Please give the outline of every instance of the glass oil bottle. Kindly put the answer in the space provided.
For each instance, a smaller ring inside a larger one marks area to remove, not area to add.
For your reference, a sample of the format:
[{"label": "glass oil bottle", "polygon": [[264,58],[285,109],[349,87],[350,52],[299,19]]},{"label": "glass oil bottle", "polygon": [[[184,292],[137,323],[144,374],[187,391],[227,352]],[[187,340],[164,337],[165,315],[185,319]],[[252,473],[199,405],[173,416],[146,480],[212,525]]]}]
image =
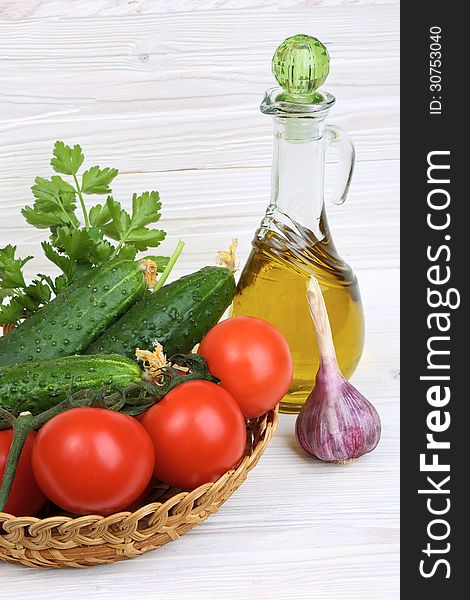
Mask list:
[{"label": "glass oil bottle", "polygon": [[283,332],[290,346],[294,363],[293,384],[280,406],[282,412],[298,412],[312,388],[319,363],[316,341],[306,299],[306,284],[311,274],[315,275],[321,286],[330,319],[339,365],[345,377],[349,378],[356,368],[362,352],[364,340],[364,318],[358,282],[352,270],[338,254],[331,235],[324,206],[324,170],[326,149],[333,144],[338,148],[339,161],[333,203],[341,204],[346,199],[354,164],[354,147],[347,133],[337,127],[324,122],[336,99],[331,94],[317,89],[325,80],[329,70],[328,50],[317,39],[304,35],[297,35],[284,41],[273,56],[273,72],[281,88],[268,89],[260,110],[274,118],[274,154],[272,174],[272,198],[262,222],[253,239],[251,253],[240,277],[232,309],[232,316],[245,315],[260,317],[270,322]]}]

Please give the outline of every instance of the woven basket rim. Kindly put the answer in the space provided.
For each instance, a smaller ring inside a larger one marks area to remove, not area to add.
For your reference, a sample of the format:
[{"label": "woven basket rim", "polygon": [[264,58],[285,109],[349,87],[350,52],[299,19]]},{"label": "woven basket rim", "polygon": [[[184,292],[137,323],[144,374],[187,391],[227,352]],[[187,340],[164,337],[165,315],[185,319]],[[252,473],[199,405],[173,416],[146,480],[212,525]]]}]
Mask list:
[{"label": "woven basket rim", "polygon": [[[248,474],[257,464],[265,450],[278,424],[278,406],[250,423],[251,440],[240,463],[214,482],[205,484],[191,491],[181,491],[170,496],[163,502],[150,502],[133,511],[125,511],[106,516],[97,515],[71,516],[61,515],[44,517],[15,517],[6,513],[0,513],[0,560],[32,567],[50,568],[85,567],[111,563],[138,556],[176,539],[217,511],[244,482]],[[168,494],[173,493],[174,488],[168,488]]]}]

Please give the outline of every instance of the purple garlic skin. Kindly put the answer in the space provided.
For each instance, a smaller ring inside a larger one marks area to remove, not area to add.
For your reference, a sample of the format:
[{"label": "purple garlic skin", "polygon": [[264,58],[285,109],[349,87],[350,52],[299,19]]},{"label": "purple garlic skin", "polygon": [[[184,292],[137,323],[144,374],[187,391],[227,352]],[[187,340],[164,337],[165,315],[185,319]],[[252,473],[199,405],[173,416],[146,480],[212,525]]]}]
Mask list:
[{"label": "purple garlic skin", "polygon": [[379,415],[373,405],[351,384],[342,376],[335,364],[322,360],[316,379],[316,384],[296,420],[296,437],[299,444],[305,452],[324,461],[341,463],[354,460],[375,449],[381,437],[381,424]]}]

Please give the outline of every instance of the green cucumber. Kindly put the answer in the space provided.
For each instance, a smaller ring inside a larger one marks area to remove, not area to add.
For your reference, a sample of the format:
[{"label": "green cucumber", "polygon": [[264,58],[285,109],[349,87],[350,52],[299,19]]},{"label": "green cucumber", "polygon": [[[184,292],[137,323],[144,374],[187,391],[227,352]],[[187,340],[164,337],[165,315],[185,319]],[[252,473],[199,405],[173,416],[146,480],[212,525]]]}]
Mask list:
[{"label": "green cucumber", "polygon": [[64,290],[53,300],[23,322],[6,336],[0,338],[0,366],[15,364],[82,353],[108,326],[143,296],[146,288],[145,277],[138,262],[126,260],[117,262],[104,267],[97,267]]},{"label": "green cucumber", "polygon": [[34,414],[38,414],[57,404],[66,398],[67,393],[72,393],[85,389],[97,389],[106,386],[126,387],[141,380],[142,372],[138,365],[133,361],[117,355],[83,356],[77,355],[43,361],[34,361],[18,365],[4,367],[0,369],[0,406],[9,411],[29,411]]},{"label": "green cucumber", "polygon": [[235,283],[233,274],[228,268],[207,266],[192,274],[185,276],[153,293],[149,292],[143,299],[135,304],[128,312],[115,322],[85,350],[87,354],[112,353],[134,358],[136,347],[145,350],[151,349],[155,341],[161,343],[165,352],[169,357],[176,353],[188,353],[219,320],[231,302],[235,292]]}]

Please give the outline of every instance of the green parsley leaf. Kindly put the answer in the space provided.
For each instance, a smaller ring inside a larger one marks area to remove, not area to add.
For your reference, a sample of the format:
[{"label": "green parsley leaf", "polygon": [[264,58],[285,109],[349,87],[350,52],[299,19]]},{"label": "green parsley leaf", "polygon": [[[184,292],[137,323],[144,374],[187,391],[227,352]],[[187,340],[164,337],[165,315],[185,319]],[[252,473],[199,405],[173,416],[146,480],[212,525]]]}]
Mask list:
[{"label": "green parsley leaf", "polygon": [[45,208],[55,208],[59,201],[66,212],[72,212],[75,208],[75,188],[59,176],[52,176],[50,180],[40,177],[36,177],[35,182],[31,189],[34,197],[41,202],[41,206]]},{"label": "green parsley leaf", "polygon": [[68,282],[66,276],[64,275],[59,275],[54,281],[54,290],[57,296],[58,292],[59,293],[68,286]]},{"label": "green parsley leaf", "polygon": [[136,228],[142,227],[150,223],[158,221],[161,215],[160,216],[161,203],[159,198],[159,194],[156,190],[149,192],[145,192],[141,195],[134,194],[132,200],[132,225]]},{"label": "green parsley leaf", "polygon": [[99,228],[93,227],[88,230],[90,241],[89,260],[95,265],[103,264],[109,261],[115,249],[111,243],[103,237],[103,233]]},{"label": "green parsley leaf", "polygon": [[90,237],[89,232],[84,229],[80,230],[72,230],[67,227],[62,227],[57,230],[57,236],[60,246],[71,260],[72,261],[76,261],[82,259],[88,259],[89,253],[93,246],[93,243]]},{"label": "green parsley leaf", "polygon": [[82,174],[82,180],[81,191],[85,194],[110,194],[111,192],[109,185],[113,179],[117,176],[119,170],[110,168],[101,169],[97,166],[93,166]]},{"label": "green parsley leaf", "polygon": [[25,288],[24,293],[19,294],[14,298],[15,304],[21,305],[28,313],[32,313],[36,311],[50,300],[51,296],[51,290],[48,285],[36,279],[30,285]]},{"label": "green parsley leaf", "polygon": [[140,228],[133,229],[126,235],[126,241],[131,243],[140,251],[144,251],[151,247],[157,247],[165,237],[165,232],[161,230],[142,227]]},{"label": "green parsley leaf", "polygon": [[41,304],[47,303],[51,298],[51,290],[49,286],[43,282],[38,279],[33,280],[33,282],[25,288],[25,293],[27,294],[36,300]]},{"label": "green parsley leaf", "polygon": [[2,301],[6,298],[13,296],[15,294],[15,290],[14,289],[4,288],[0,288],[0,301]]},{"label": "green parsley leaf", "polygon": [[50,244],[45,241],[42,245],[43,249],[47,257],[63,271],[67,278],[71,280],[76,278],[87,272],[95,265],[103,264],[109,261],[115,250],[114,246],[107,240],[103,238],[103,233],[100,229],[93,227],[88,230],[83,229],[77,230],[66,227],[59,227],[52,238],[55,248]]},{"label": "green parsley leaf", "polygon": [[3,325],[10,324],[14,324],[18,322],[24,315],[24,309],[21,303],[14,297],[9,304],[2,304],[0,307],[0,324]]},{"label": "green parsley leaf", "polygon": [[122,209],[120,203],[110,196],[107,197],[107,206],[112,222],[103,226],[103,231],[110,237],[118,241],[126,241],[125,239],[126,235],[131,228],[131,219],[125,210]]},{"label": "green parsley leaf", "polygon": [[26,313],[32,313],[36,311],[39,307],[39,302],[33,298],[25,294],[22,294],[15,297],[15,303],[20,304],[23,308],[23,314],[26,310]]},{"label": "green parsley leaf", "polygon": [[[16,324],[18,320],[24,317],[25,310],[29,312],[34,312],[41,306],[49,301],[51,297],[51,288],[39,278],[35,280],[27,286],[21,269],[31,257],[24,259],[15,259],[16,247],[9,245],[0,250],[0,299],[2,303],[0,307],[0,324]],[[8,303],[3,303],[6,298],[10,299]]]},{"label": "green parsley leaf", "polygon": [[[44,253],[49,260],[55,264],[61,269],[63,273],[68,273],[70,270],[71,261],[68,257],[58,253],[48,242],[42,242],[41,245],[43,249]],[[52,281],[48,284],[52,286]]]},{"label": "green parsley leaf", "polygon": [[111,216],[107,204],[102,205],[98,204],[90,208],[89,214],[89,218],[90,222],[93,227],[99,227],[107,223],[111,220]]},{"label": "green parsley leaf", "polygon": [[55,285],[53,280],[51,276],[43,274],[37,274],[37,279],[43,283],[46,283],[55,294]]},{"label": "green parsley leaf", "polygon": [[116,259],[121,260],[134,260],[137,254],[137,249],[134,245],[130,244],[125,244],[119,251],[116,257]]},{"label": "green parsley leaf", "polygon": [[0,283],[3,288],[11,289],[12,288],[22,288],[26,285],[21,268],[34,257],[29,256],[24,259],[15,259],[16,246],[8,245],[0,249]]},{"label": "green parsley leaf", "polygon": [[123,208],[122,210],[120,203],[110,196],[107,199],[107,205],[111,219],[111,223],[103,224],[102,228],[106,235],[122,243],[132,243],[139,251],[143,251],[150,247],[158,246],[161,241],[165,238],[165,232],[161,230],[147,228],[142,226],[158,220],[160,216],[159,209],[161,207],[158,192],[146,192],[140,196],[134,194],[132,204],[132,217]]},{"label": "green parsley leaf", "polygon": [[21,210],[22,215],[29,224],[39,229],[46,229],[69,223],[64,220],[63,214],[60,210],[56,210],[47,212],[39,212],[33,207],[27,206]]},{"label": "green parsley leaf", "polygon": [[49,180],[38,176],[35,180],[35,185],[31,188],[35,199],[33,207],[26,206],[21,212],[28,223],[38,228],[49,228],[64,224],[77,227],[79,222],[75,214],[76,202],[75,189],[59,176],[54,176]]},{"label": "green parsley leaf", "polygon": [[55,172],[70,175],[75,175],[82,164],[84,160],[84,156],[81,147],[77,144],[72,148],[61,141],[57,141],[54,146],[53,154],[54,156],[50,163]]}]

